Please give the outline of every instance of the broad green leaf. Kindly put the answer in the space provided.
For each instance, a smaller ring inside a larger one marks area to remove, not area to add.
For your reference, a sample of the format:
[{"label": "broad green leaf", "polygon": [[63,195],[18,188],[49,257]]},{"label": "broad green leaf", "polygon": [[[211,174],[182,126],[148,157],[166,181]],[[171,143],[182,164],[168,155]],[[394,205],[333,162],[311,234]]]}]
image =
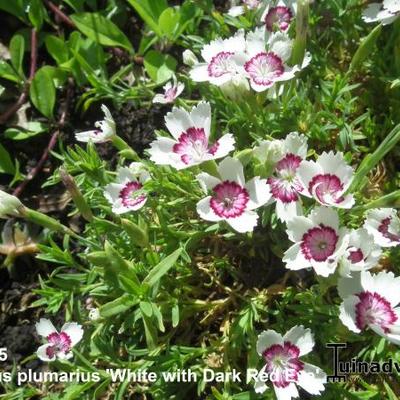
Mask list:
[{"label": "broad green leaf", "polygon": [[139,305],[140,305],[140,308],[143,314],[150,318],[153,316],[153,308],[151,303],[146,301],[141,301]]},{"label": "broad green leaf", "polygon": [[156,36],[162,37],[162,32],[158,24],[158,21],[161,14],[168,6],[167,0],[156,0],[158,1],[150,0],[128,0],[128,1],[140,16],[147,25],[158,35]]},{"label": "broad green leaf", "polygon": [[13,175],[15,172],[15,167],[10,155],[6,149],[0,144],[0,173],[3,173]]},{"label": "broad green leaf", "polygon": [[151,50],[145,55],[144,60],[144,64],[146,71],[150,77],[155,83],[160,84],[170,79],[175,71],[177,65],[177,61],[173,57],[169,55],[165,55],[157,51]]},{"label": "broad green leaf", "polygon": [[57,63],[59,65],[63,63],[68,61],[70,58],[69,50],[67,44],[63,40],[58,37],[54,35],[46,35],[45,42],[46,48],[49,53],[54,59]]},{"label": "broad green leaf", "polygon": [[30,88],[30,97],[32,102],[37,109],[44,115],[48,118],[52,118],[55,103],[56,95],[56,91],[55,86],[53,82],[53,78],[48,68],[42,66],[36,73],[32,81]]},{"label": "broad green leaf", "polygon": [[13,66],[22,78],[24,76],[23,67],[22,69],[25,49],[25,37],[19,34],[17,34],[12,37],[9,47],[11,58],[11,62]]},{"label": "broad green leaf", "polygon": [[4,132],[4,136],[9,139],[19,141],[28,139],[42,133],[47,132],[48,128],[47,124],[35,121],[27,123],[26,128],[15,127],[9,128]]},{"label": "broad green leaf", "polygon": [[168,7],[170,8],[165,9],[160,16],[158,22],[158,24],[163,34],[165,35],[170,39],[174,38],[174,34],[179,26],[180,19],[180,15],[179,12],[172,7]]},{"label": "broad green leaf", "polygon": [[28,23],[28,21],[26,17],[26,10],[29,4],[29,0],[0,0],[0,9],[5,11],[13,15],[23,21],[23,22]]},{"label": "broad green leaf", "polygon": [[45,10],[43,5],[41,1],[39,0],[31,0],[29,4],[29,9],[28,13],[29,19],[30,21],[37,31],[41,30],[41,28],[43,24],[45,14]]},{"label": "broad green leaf", "polygon": [[182,252],[182,248],[179,248],[172,253],[164,259],[152,269],[142,282],[147,284],[151,287],[161,279],[161,277],[165,275],[174,265],[178,259]]},{"label": "broad green leaf", "polygon": [[112,21],[97,13],[80,13],[71,15],[71,18],[81,32],[93,40],[105,46],[119,46],[133,52],[133,48],[129,40],[125,35]]},{"label": "broad green leaf", "polygon": [[112,301],[101,306],[99,310],[101,317],[106,318],[122,313],[128,310],[138,303],[138,300],[132,296],[126,294]]}]

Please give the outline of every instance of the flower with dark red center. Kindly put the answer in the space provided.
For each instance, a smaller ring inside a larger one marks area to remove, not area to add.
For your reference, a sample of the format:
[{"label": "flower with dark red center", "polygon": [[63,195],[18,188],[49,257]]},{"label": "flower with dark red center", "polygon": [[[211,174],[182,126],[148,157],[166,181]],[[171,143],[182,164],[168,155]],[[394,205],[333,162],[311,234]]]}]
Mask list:
[{"label": "flower with dark red center", "polygon": [[311,161],[303,160],[299,167],[298,176],[305,189],[304,194],[317,200],[320,204],[342,208],[351,208],[355,202],[352,194],[345,194],[353,179],[354,171],[352,167],[348,166],[345,161],[342,153],[324,152],[319,156],[317,161]]},{"label": "flower with dark red center", "polygon": [[176,98],[181,94],[184,89],[185,85],[182,83],[177,81],[176,77],[174,74],[172,82],[168,82],[163,88],[164,90],[164,94],[156,94],[153,99],[153,103],[160,103],[162,104],[173,103]]},{"label": "flower with dark red center", "polygon": [[258,215],[254,210],[259,207],[268,202],[270,198],[269,187],[266,181],[256,177],[246,183],[245,181],[242,164],[238,160],[228,157],[221,162],[217,168],[220,178],[204,173],[199,174],[197,177],[205,193],[210,195],[198,202],[197,207],[197,211],[200,217],[208,221],[225,221],[234,229],[239,232],[247,232],[252,231],[257,223]]},{"label": "flower with dark red center", "polygon": [[104,195],[112,206],[113,213],[120,214],[132,211],[136,211],[143,207],[147,200],[147,196],[143,190],[143,184],[150,179],[150,175],[146,170],[141,163],[130,163],[132,164],[128,167],[119,168],[116,181],[117,182],[108,184],[105,188]]},{"label": "flower with dark red center", "polygon": [[335,270],[347,247],[348,239],[347,230],[344,228],[339,228],[339,217],[335,210],[324,207],[318,207],[313,210],[308,217],[302,216],[296,216],[287,222],[287,232],[289,239],[295,243],[285,253],[283,259],[288,269],[297,270],[304,268],[312,267],[318,275],[325,276],[332,274]]},{"label": "flower with dark red center", "polygon": [[339,294],[343,301],[340,307],[340,319],[350,330],[359,333],[365,329],[370,328],[378,334],[384,337],[393,343],[400,344],[400,309],[398,306],[400,302],[400,277],[395,277],[393,273],[384,271],[374,275],[367,271],[363,271],[360,273],[353,273],[351,276],[339,279],[338,286]]},{"label": "flower with dark red center", "polygon": [[194,65],[190,72],[191,79],[196,82],[203,82],[207,81],[215,85],[219,86],[227,84],[238,76],[243,74],[243,65],[245,61],[245,45],[244,30],[239,30],[235,35],[227,39],[223,39],[219,38],[204,46],[201,53],[205,62],[199,62]]},{"label": "flower with dark red center", "polygon": [[285,31],[288,29],[293,18],[293,14],[290,8],[283,6],[277,6],[269,9],[265,18],[265,22],[267,29],[271,32],[277,30],[281,31]]},{"label": "flower with dark red center", "polygon": [[173,108],[172,112],[168,113],[165,119],[167,127],[174,138],[160,137],[152,143],[149,151],[151,160],[157,164],[164,165],[170,165],[178,169],[182,169],[203,163],[204,162],[220,158],[225,156],[234,149],[234,140],[232,134],[226,134],[212,144],[209,143],[211,118],[211,109],[209,103],[200,102],[198,106],[193,108],[190,113],[181,108]]},{"label": "flower with dark red center", "polygon": [[50,321],[42,318],[36,325],[36,329],[38,334],[46,339],[47,343],[39,347],[37,354],[40,359],[44,361],[53,361],[57,359],[68,359],[72,357],[71,349],[82,339],[83,331],[81,326],[74,322],[64,324],[59,333]]},{"label": "flower with dark red center", "polygon": [[273,85],[277,79],[283,74],[284,68],[282,60],[279,56],[272,52],[263,52],[257,54],[244,64],[244,69],[248,74],[252,82],[260,86],[267,88]]},{"label": "flower with dark red center", "polygon": [[101,109],[105,115],[104,120],[95,122],[95,127],[98,129],[88,131],[80,132],[76,133],[75,136],[77,140],[82,142],[103,143],[108,141],[112,139],[116,134],[116,126],[113,118],[108,108],[102,104]]},{"label": "flower with dark red center", "polygon": [[314,346],[314,340],[310,329],[306,329],[300,325],[292,328],[283,336],[273,330],[264,331],[258,336],[257,345],[257,352],[263,359],[265,364],[258,376],[267,375],[267,380],[257,378],[255,384],[255,392],[262,393],[267,389],[266,382],[270,381],[273,385],[276,395],[278,399],[290,399],[293,397],[298,397],[297,385],[312,394],[320,394],[324,389],[324,385],[326,382],[326,374],[319,368],[300,360],[301,357],[311,352]]},{"label": "flower with dark red center", "polygon": [[382,251],[379,245],[375,243],[374,238],[365,228],[356,229],[351,231],[348,237],[348,246],[340,261],[340,267],[339,271],[342,276],[349,276],[352,271],[365,271],[375,266],[378,262],[381,255]]},{"label": "flower with dark red center", "polygon": [[400,220],[395,209],[389,208],[370,209],[367,213],[367,216],[363,227],[373,236],[377,244],[382,247],[392,247],[400,245]]},{"label": "flower with dark red center", "polygon": [[304,135],[300,135],[296,132],[291,132],[284,140],[264,141],[253,152],[259,160],[263,162],[267,171],[272,170],[272,174],[267,181],[270,186],[271,193],[273,198],[276,202],[276,212],[279,219],[283,221],[288,221],[294,216],[302,214],[302,208],[299,194],[303,191],[303,187],[297,176],[298,167],[307,154],[307,139]]}]

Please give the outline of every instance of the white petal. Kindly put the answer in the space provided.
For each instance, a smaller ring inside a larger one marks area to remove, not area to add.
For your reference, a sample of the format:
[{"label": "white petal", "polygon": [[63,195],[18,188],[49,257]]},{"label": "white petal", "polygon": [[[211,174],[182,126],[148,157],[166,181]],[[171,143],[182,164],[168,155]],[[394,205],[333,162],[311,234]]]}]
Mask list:
[{"label": "white petal", "polygon": [[106,142],[109,138],[107,137],[102,133],[97,130],[91,130],[89,131],[79,132],[75,134],[76,139],[81,142],[85,142],[86,143],[90,141],[94,143],[102,143]]},{"label": "white petal", "polygon": [[291,56],[292,50],[292,41],[286,33],[282,32],[277,32],[272,34],[269,40],[269,46],[270,50],[281,58],[284,62],[288,61]]},{"label": "white petal", "polygon": [[339,218],[338,214],[336,210],[325,206],[321,206],[319,207],[315,207],[310,214],[309,217],[314,224],[317,225],[322,224],[326,226],[332,227],[336,232],[339,230]]},{"label": "white petal", "polygon": [[190,113],[190,117],[193,122],[193,126],[199,128],[204,128],[205,133],[207,138],[208,138],[210,134],[211,120],[211,108],[209,102],[200,102],[197,106],[193,107]]},{"label": "white petal", "polygon": [[49,347],[53,347],[52,346],[51,344],[45,344],[43,345],[42,345],[38,348],[36,353],[38,358],[43,361],[47,362],[54,361],[56,358],[55,354],[51,359],[47,354],[47,351],[46,351]]},{"label": "white petal", "polygon": [[244,188],[245,185],[245,180],[243,171],[243,167],[240,161],[231,157],[227,157],[218,165],[218,171],[223,181],[232,181],[237,183]]},{"label": "white petal", "polygon": [[247,210],[253,210],[265,204],[269,201],[271,197],[270,188],[265,179],[260,179],[259,177],[255,177],[247,182],[245,186],[249,194],[250,199],[247,205]]},{"label": "white petal", "polygon": [[169,102],[165,97],[163,94],[156,94],[153,98],[152,102],[155,103],[165,104]]},{"label": "white petal", "polygon": [[210,76],[208,72],[208,64],[204,63],[199,63],[195,65],[194,65],[190,71],[189,70],[189,75],[192,80],[196,82],[205,82],[210,80]]},{"label": "white petal", "polygon": [[82,326],[74,322],[69,322],[71,323],[65,323],[61,329],[61,332],[63,332],[67,334],[71,340],[71,345],[73,346],[75,345],[82,339],[84,331],[83,332]]},{"label": "white petal", "polygon": [[232,134],[229,133],[224,135],[219,139],[217,140],[218,146],[217,150],[216,151],[213,156],[213,159],[216,159],[224,157],[228,154],[235,149],[235,140]]},{"label": "white petal", "polygon": [[233,17],[236,17],[241,15],[244,14],[245,11],[243,6],[234,6],[229,9],[228,14],[229,15]]},{"label": "white petal", "polygon": [[282,336],[282,335],[277,332],[273,330],[266,330],[268,331],[264,331],[258,335],[256,346],[257,353],[261,356],[262,356],[264,351],[273,345],[278,344],[283,346],[284,340]]},{"label": "white petal", "polygon": [[307,155],[308,144],[307,143],[307,137],[304,135],[297,132],[290,132],[286,137],[283,144],[284,145],[285,153],[291,153],[297,155],[303,159],[305,159]]},{"label": "white petal", "polygon": [[377,274],[372,274],[367,271],[361,273],[361,284],[365,291],[369,291],[378,293],[391,303],[392,307],[397,306],[400,302],[400,277],[395,277],[393,273],[391,272],[382,271]]},{"label": "white petal", "polygon": [[47,338],[50,334],[57,332],[56,328],[54,326],[50,320],[43,318],[41,318],[35,325],[36,330],[38,335],[42,336]]},{"label": "white petal", "polygon": [[154,141],[152,142],[148,151],[150,155],[150,160],[154,162],[155,164],[160,165],[171,165],[175,167],[184,164],[180,159],[179,155],[173,152],[173,148],[176,143],[177,142],[172,139],[164,137],[159,137]]},{"label": "white petal", "polygon": [[323,370],[316,366],[304,362],[304,369],[298,373],[298,379],[297,384],[309,393],[314,395],[318,395],[325,390],[324,384],[327,382],[327,375]]},{"label": "white petal", "polygon": [[199,174],[196,177],[200,184],[200,185],[205,193],[207,193],[220,183],[222,182],[217,178],[207,173],[204,172]]},{"label": "white petal", "polygon": [[188,128],[193,127],[193,122],[188,112],[182,108],[178,108],[174,107],[171,112],[167,113],[165,120],[166,125],[171,134],[174,138],[178,140],[182,133],[186,132]]},{"label": "white petal", "polygon": [[337,260],[334,262],[327,262],[329,261],[321,262],[317,262],[313,260],[309,260],[311,265],[314,269],[317,275],[319,275],[323,277],[327,277],[335,272],[335,270],[337,266]]},{"label": "white petal", "polygon": [[296,243],[290,247],[284,254],[284,256],[282,260],[286,264],[286,268],[292,270],[298,270],[311,267],[311,263],[307,260],[305,258],[301,250],[300,243]]},{"label": "white petal", "polygon": [[295,345],[299,348],[300,352],[300,356],[307,354],[313,349],[314,345],[314,339],[310,329],[305,327],[301,325],[296,325],[289,330],[284,336],[284,341],[288,341]]},{"label": "white petal", "polygon": [[299,217],[295,217],[287,222],[287,228],[286,232],[289,238],[292,242],[299,242],[301,241],[303,236],[307,231],[315,226],[312,221],[308,218],[303,216],[297,216]]},{"label": "white petal", "polygon": [[356,322],[356,306],[360,301],[357,296],[349,296],[344,300],[340,306],[340,313],[339,317],[343,324],[350,330],[357,333],[361,332],[359,328],[357,327]]},{"label": "white petal", "polygon": [[287,387],[283,388],[278,388],[278,387],[274,385],[274,389],[277,397],[277,400],[290,400],[293,398],[298,398],[299,394],[296,386],[292,381]]},{"label": "white petal", "polygon": [[211,196],[209,196],[199,201],[196,208],[199,215],[202,219],[209,221],[220,221],[223,219],[222,218],[215,214],[210,205]]},{"label": "white petal", "polygon": [[106,185],[104,189],[104,195],[111,205],[114,205],[120,198],[120,193],[124,186],[124,185],[117,183],[111,183],[107,185]]},{"label": "white petal", "polygon": [[278,200],[276,202],[276,213],[278,217],[282,222],[286,222],[287,223],[294,218],[298,216],[302,216],[303,212],[302,208],[301,201],[294,201],[287,203],[283,203],[282,201]]},{"label": "white petal", "polygon": [[227,223],[235,230],[238,232],[243,233],[248,232],[252,232],[258,221],[258,215],[256,212],[252,211],[245,211],[241,216],[227,219]]},{"label": "white petal", "polygon": [[347,298],[348,297],[362,292],[363,288],[361,284],[361,275],[358,273],[354,273],[349,277],[343,277],[339,278],[338,283],[338,290],[339,296],[343,299]]}]

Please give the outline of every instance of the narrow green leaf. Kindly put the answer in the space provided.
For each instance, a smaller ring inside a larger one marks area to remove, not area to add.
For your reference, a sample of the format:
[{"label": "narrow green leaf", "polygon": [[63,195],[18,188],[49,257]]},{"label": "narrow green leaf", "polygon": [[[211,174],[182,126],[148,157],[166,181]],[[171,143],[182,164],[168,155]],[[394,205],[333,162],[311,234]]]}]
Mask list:
[{"label": "narrow green leaf", "polygon": [[172,309],[172,325],[174,328],[178,326],[180,318],[179,309],[179,305],[177,304],[175,304]]},{"label": "narrow green leaf", "polygon": [[138,303],[137,299],[130,295],[126,294],[110,302],[105,304],[99,308],[100,313],[101,317],[106,318],[125,312],[131,308]]},{"label": "narrow green leaf", "polygon": [[182,252],[182,248],[179,248],[172,253],[164,259],[152,269],[142,282],[147,284],[151,287],[161,279],[161,277],[165,275],[174,265],[178,259]]},{"label": "narrow green leaf", "polygon": [[23,61],[25,49],[25,37],[19,34],[17,34],[12,37],[9,47],[11,58],[11,62],[16,71],[20,74],[21,77],[25,76],[24,75],[22,67],[23,65]]},{"label": "narrow green leaf", "polygon": [[145,301],[141,301],[139,305],[140,305],[140,308],[143,314],[150,318],[153,316],[153,311],[152,304],[149,302]]},{"label": "narrow green leaf", "polygon": [[119,46],[133,52],[133,48],[129,40],[125,35],[112,21],[97,13],[80,13],[71,15],[71,18],[81,32],[93,40],[105,46]]},{"label": "narrow green leaf", "polygon": [[68,61],[70,58],[69,50],[67,44],[63,40],[56,36],[52,35],[46,35],[45,42],[46,48],[49,53],[54,59],[57,63],[59,65],[63,63]]},{"label": "narrow green leaf", "polygon": [[155,83],[160,84],[168,80],[172,77],[177,65],[177,61],[172,56],[163,54],[154,50],[150,50],[144,57],[144,64],[146,71],[150,77]]},{"label": "narrow green leaf", "polygon": [[49,72],[48,68],[42,66],[36,73],[32,81],[30,88],[30,96],[31,100],[34,105],[42,114],[48,118],[52,118],[55,104],[56,96],[56,91],[51,74]]},{"label": "narrow green leaf", "polygon": [[0,60],[0,77],[7,80],[18,83],[19,83],[23,82],[21,78],[11,66],[10,64],[3,60]]}]

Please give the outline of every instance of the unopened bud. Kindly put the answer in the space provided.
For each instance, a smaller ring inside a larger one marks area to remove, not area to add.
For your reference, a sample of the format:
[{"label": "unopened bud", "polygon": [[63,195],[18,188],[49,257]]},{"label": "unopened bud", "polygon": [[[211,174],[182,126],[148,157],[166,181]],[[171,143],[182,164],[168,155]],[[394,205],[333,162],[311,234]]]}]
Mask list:
[{"label": "unopened bud", "polygon": [[25,207],[18,198],[5,192],[0,190],[0,218],[6,218],[10,216],[16,217],[23,216]]},{"label": "unopened bud", "polygon": [[196,56],[191,50],[188,49],[184,51],[182,55],[183,59],[183,63],[188,66],[193,66],[199,62]]}]

